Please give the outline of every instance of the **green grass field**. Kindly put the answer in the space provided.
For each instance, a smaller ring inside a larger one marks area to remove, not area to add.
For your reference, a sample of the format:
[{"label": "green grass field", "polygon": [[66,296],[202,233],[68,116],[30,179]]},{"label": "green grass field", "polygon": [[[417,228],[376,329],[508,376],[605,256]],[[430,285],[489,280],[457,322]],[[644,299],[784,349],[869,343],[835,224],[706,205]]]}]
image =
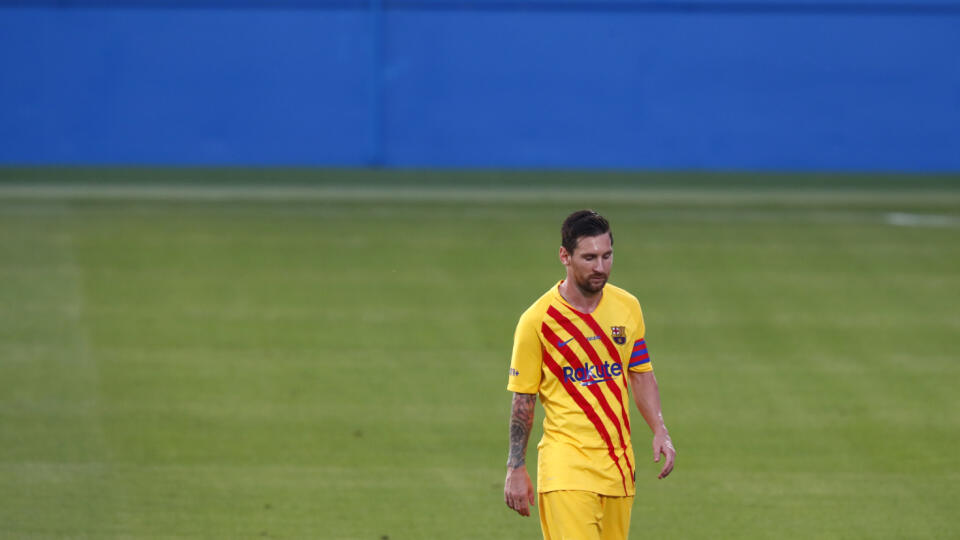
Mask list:
[{"label": "green grass field", "polygon": [[510,397],[505,388],[513,329],[519,314],[563,273],[556,259],[560,222],[569,211],[592,206],[611,218],[618,250],[611,281],[637,294],[643,306],[666,418],[679,451],[677,467],[670,479],[657,482],[647,431],[635,410],[633,439],[640,462],[632,538],[957,538],[960,534],[960,307],[960,177],[453,172],[0,169],[0,538],[123,538],[538,539],[537,518],[519,518],[501,502]]}]

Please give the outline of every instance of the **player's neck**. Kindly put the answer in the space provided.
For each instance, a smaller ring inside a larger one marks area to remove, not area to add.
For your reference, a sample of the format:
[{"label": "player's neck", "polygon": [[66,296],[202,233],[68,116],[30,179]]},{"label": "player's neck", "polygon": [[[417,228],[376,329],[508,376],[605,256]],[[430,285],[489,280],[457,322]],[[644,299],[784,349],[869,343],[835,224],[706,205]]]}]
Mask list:
[{"label": "player's neck", "polygon": [[568,304],[579,312],[588,314],[593,312],[601,301],[603,293],[602,289],[594,293],[584,290],[576,286],[570,278],[566,278],[558,287],[558,291],[561,296]]}]

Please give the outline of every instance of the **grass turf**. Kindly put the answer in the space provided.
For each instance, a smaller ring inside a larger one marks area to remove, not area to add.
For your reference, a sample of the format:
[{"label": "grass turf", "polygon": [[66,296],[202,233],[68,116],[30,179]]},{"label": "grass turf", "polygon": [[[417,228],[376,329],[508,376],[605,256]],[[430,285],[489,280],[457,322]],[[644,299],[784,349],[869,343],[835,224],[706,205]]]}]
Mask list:
[{"label": "grass turf", "polygon": [[[636,538],[949,538],[960,534],[954,506],[960,494],[960,403],[956,337],[960,328],[960,178],[581,173],[369,173],[350,171],[183,171],[0,169],[0,537],[305,537],[338,539],[537,538],[538,522],[513,515],[501,502],[510,396],[504,388],[513,327],[523,309],[562,275],[556,256],[559,223],[570,210],[593,205],[613,221],[617,251],[612,280],[641,298],[667,420],[680,452],[677,469],[667,481],[656,481],[647,432],[635,410],[633,438],[640,464],[632,530]],[[314,196],[229,197],[232,176],[242,185],[321,188]],[[192,196],[196,184],[225,187],[218,197]],[[174,186],[176,196],[136,193],[157,186]],[[43,189],[82,185],[81,191]]]}]

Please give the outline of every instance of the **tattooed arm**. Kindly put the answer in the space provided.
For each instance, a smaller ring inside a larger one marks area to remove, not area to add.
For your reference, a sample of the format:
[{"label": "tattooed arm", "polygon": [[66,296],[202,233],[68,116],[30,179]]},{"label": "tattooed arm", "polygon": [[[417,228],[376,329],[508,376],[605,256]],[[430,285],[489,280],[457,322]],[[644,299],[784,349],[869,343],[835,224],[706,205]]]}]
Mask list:
[{"label": "tattooed arm", "polygon": [[513,398],[510,425],[510,450],[507,465],[510,470],[525,465],[525,457],[528,441],[534,418],[534,407],[536,398],[535,394],[525,394],[515,393]]},{"label": "tattooed arm", "polygon": [[536,395],[515,393],[513,398],[510,425],[510,446],[504,492],[505,501],[508,506],[524,516],[530,516],[529,505],[535,504],[535,492],[525,465],[525,457],[530,433],[533,424]]}]

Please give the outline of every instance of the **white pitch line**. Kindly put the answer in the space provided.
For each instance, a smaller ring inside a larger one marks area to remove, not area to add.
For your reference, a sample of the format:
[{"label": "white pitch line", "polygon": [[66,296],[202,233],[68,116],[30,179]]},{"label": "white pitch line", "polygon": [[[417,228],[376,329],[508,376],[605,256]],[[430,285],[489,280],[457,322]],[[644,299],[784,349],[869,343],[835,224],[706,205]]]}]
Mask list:
[{"label": "white pitch line", "polygon": [[886,223],[897,226],[918,227],[960,227],[960,217],[953,216],[907,213],[889,213],[885,215]]}]

